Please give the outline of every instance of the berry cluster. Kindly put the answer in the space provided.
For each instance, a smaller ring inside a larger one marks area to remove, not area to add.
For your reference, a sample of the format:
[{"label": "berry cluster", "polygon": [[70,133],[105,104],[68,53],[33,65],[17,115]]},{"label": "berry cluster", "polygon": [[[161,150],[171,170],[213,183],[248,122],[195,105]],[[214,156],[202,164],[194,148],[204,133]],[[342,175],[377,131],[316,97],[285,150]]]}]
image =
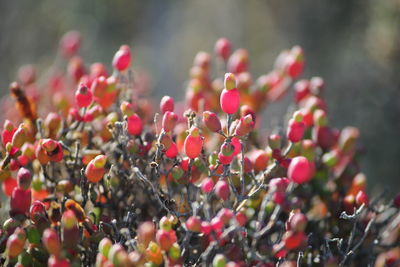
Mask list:
[{"label": "berry cluster", "polygon": [[[3,266],[90,266],[107,267],[152,266],[202,266],[225,267],[260,266],[398,266],[400,259],[400,194],[387,203],[382,195],[370,199],[366,191],[366,178],[357,164],[359,131],[353,126],[338,130],[328,123],[328,111],[323,95],[325,87],[323,79],[316,77],[296,81],[304,69],[304,51],[298,46],[279,54],[272,71],[254,80],[249,71],[249,54],[244,48],[233,51],[230,41],[223,38],[217,41],[213,59],[210,53],[199,52],[193,61],[184,101],[178,103],[170,96],[163,96],[158,109],[147,96],[146,82],[132,70],[132,57],[130,47],[122,45],[112,60],[113,74],[109,74],[106,65],[94,62],[88,69],[78,53],[82,37],[76,32],[69,32],[60,41],[60,60],[40,79],[32,66],[23,66],[18,73],[18,81],[10,85],[11,97],[2,98],[2,121],[0,179],[3,191],[9,200],[3,207],[9,214],[0,228],[0,261]],[[277,102],[292,91],[295,98],[284,124],[272,132],[262,129],[262,112],[269,104]],[[211,71],[214,58],[218,70]]]}]

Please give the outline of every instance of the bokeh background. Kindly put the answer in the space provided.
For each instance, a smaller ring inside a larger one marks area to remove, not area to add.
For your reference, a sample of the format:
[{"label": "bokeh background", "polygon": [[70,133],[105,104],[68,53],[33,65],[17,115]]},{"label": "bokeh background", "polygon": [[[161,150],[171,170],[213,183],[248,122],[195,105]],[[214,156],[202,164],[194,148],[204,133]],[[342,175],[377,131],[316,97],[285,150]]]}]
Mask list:
[{"label": "bokeh background", "polygon": [[[212,51],[215,42],[220,36],[229,38],[235,48],[244,47],[250,51],[250,68],[255,77],[270,71],[274,60],[280,51],[298,44],[304,48],[306,57],[306,69],[303,77],[322,76],[326,82],[326,93],[331,123],[338,127],[353,125],[361,128],[362,142],[366,148],[365,154],[362,158],[362,168],[371,181],[369,190],[387,187],[392,194],[400,188],[400,7],[400,0],[340,0],[258,1],[228,0],[175,1],[71,0],[65,1],[59,0],[21,1],[0,1],[0,95],[6,94],[9,83],[15,79],[17,68],[23,64],[34,63],[40,70],[52,63],[57,52],[59,38],[70,29],[80,30],[84,38],[81,53],[87,62],[110,62],[115,51],[125,42],[133,48],[134,64],[150,74],[154,97],[158,99],[166,93],[182,99],[183,86],[194,56],[198,50]],[[264,120],[269,121],[284,114],[290,99],[283,101],[268,108]]]}]

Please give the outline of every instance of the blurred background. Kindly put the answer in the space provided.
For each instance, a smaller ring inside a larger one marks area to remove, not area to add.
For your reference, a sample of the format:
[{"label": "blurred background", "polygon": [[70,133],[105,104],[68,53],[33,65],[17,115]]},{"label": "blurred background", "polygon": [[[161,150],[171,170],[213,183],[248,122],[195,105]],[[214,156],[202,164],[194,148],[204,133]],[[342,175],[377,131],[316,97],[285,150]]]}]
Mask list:
[{"label": "blurred background", "polygon": [[[154,96],[158,101],[165,93],[182,99],[185,81],[194,56],[200,50],[212,52],[215,41],[220,37],[226,37],[232,41],[234,48],[248,48],[250,55],[250,70],[255,77],[269,72],[277,55],[284,49],[288,49],[297,44],[304,48],[306,59],[306,68],[302,78],[320,76],[325,79],[329,118],[333,125],[340,127],[351,125],[361,128],[361,141],[367,148],[360,164],[370,181],[369,190],[387,187],[392,195],[399,189],[400,179],[400,0],[356,0],[254,1],[226,0],[176,1],[70,0],[66,1],[56,0],[22,1],[0,1],[0,95],[7,94],[9,82],[14,80],[19,66],[29,63],[35,64],[39,71],[52,63],[57,52],[59,39],[65,32],[73,29],[81,32],[83,39],[81,54],[87,62],[101,61],[110,64],[113,54],[121,44],[128,44],[133,48],[134,66],[149,73]],[[284,101],[268,107],[263,120],[269,121],[284,114],[291,99],[287,97]]]}]

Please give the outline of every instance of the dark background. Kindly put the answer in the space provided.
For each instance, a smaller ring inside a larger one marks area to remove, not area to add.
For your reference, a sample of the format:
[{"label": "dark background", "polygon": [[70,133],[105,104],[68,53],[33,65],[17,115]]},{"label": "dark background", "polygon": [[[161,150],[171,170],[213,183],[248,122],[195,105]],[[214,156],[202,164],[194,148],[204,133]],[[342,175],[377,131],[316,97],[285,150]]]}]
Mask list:
[{"label": "dark background", "polygon": [[[6,95],[8,84],[12,81],[19,66],[28,63],[35,63],[39,70],[52,63],[57,52],[58,41],[62,34],[71,29],[79,30],[84,37],[81,53],[87,62],[110,62],[114,53],[122,43],[127,43],[133,48],[134,64],[150,74],[154,97],[159,100],[163,94],[182,96],[183,86],[194,56],[198,50],[212,51],[214,43],[221,36],[229,38],[235,48],[244,47],[250,51],[250,67],[254,77],[271,71],[274,59],[280,51],[298,44],[304,48],[306,57],[306,69],[303,77],[322,76],[326,82],[326,93],[331,123],[338,127],[353,125],[361,128],[362,140],[367,152],[362,159],[362,168],[370,180],[369,189],[388,187],[391,193],[396,193],[400,184],[400,87],[400,1],[396,0],[288,1],[242,1],[238,0],[160,1],[85,0],[79,1],[44,0],[40,1],[0,1],[0,94]],[[284,113],[289,103],[287,99],[268,108],[264,120],[268,121]]]}]

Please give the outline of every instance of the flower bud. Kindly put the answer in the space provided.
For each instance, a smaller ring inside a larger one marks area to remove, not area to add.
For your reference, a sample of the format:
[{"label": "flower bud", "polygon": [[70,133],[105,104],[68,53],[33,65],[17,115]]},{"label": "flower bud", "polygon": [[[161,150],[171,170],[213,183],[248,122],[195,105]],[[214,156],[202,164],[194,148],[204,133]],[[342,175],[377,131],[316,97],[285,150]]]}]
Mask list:
[{"label": "flower bud", "polygon": [[174,99],[172,97],[168,96],[164,96],[161,100],[160,105],[160,109],[162,113],[163,114],[164,114],[168,111],[173,112],[174,110]]},{"label": "flower bud", "polygon": [[122,72],[129,68],[129,67],[131,63],[131,52],[129,46],[125,45],[122,45],[118,51],[116,53],[113,58],[112,62],[113,68],[117,70]]},{"label": "flower bud", "polygon": [[156,236],[156,240],[162,250],[167,251],[170,249],[173,243],[170,235],[169,231],[163,230],[161,229],[157,231]]},{"label": "flower bud", "polygon": [[47,217],[46,209],[44,205],[41,201],[35,200],[30,207],[29,213],[31,221],[35,223],[36,224],[40,223],[39,222]]},{"label": "flower bud", "polygon": [[125,116],[129,116],[127,117],[134,115],[133,106],[132,104],[126,101],[123,101],[120,106],[121,113]]},{"label": "flower bud", "polygon": [[209,111],[205,111],[204,113],[203,111],[203,123],[209,130],[213,132],[217,132],[221,130],[221,123],[218,117],[215,113]]},{"label": "flower bud", "polygon": [[279,135],[275,134],[271,134],[268,138],[268,143],[269,147],[273,150],[276,149],[280,149],[281,147],[281,137]]},{"label": "flower bud", "polygon": [[13,147],[21,148],[23,144],[27,141],[27,135],[26,130],[24,124],[20,124],[18,128],[14,133],[11,142]]},{"label": "flower bud", "polygon": [[313,119],[314,121],[314,125],[319,126],[327,126],[328,122],[327,120],[327,116],[325,111],[321,109],[318,109],[314,111]]},{"label": "flower bud", "polygon": [[107,158],[105,155],[99,155],[89,162],[89,163],[86,167],[85,171],[85,175],[89,182],[96,183],[100,181],[103,177],[105,173],[105,169],[104,168]]},{"label": "flower bud", "polygon": [[232,73],[226,73],[225,76],[224,81],[224,85],[225,89],[230,90],[237,88],[236,83],[236,78],[234,74]]},{"label": "flower bud", "polygon": [[72,210],[74,213],[79,222],[83,222],[85,220],[86,216],[84,211],[81,205],[75,201],[71,199],[68,199],[65,203],[65,208],[68,210]]}]

